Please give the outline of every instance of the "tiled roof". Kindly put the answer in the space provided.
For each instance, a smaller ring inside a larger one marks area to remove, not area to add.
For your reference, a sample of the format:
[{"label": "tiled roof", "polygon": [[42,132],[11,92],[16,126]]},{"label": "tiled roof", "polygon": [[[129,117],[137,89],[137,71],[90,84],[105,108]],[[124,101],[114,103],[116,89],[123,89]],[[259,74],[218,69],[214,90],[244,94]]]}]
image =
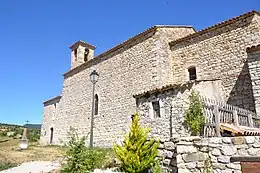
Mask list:
[{"label": "tiled roof", "polygon": [[55,100],[58,100],[62,97],[60,96],[56,96],[42,103],[45,105]]},{"label": "tiled roof", "polygon": [[78,41],[69,47],[70,49],[74,49],[74,47],[76,47],[81,44],[82,45],[90,48],[95,49],[96,47],[81,40]]},{"label": "tiled roof", "polygon": [[159,28],[191,28],[195,29],[191,26],[180,26],[162,25],[156,25],[152,27],[151,27],[144,31],[134,36],[129,38],[128,40],[124,41],[121,43],[112,48],[97,56],[92,59],[93,60],[88,61],[73,69],[72,69],[64,74],[64,76],[67,76],[68,74],[75,73],[79,72],[81,68],[85,66],[89,66],[89,65],[94,63],[95,62],[99,62],[103,60],[102,58],[115,51],[125,46],[126,45],[131,43],[136,40],[145,36],[150,33],[154,32]]},{"label": "tiled roof", "polygon": [[258,44],[258,45],[250,47],[249,47],[245,50],[249,53],[257,51],[260,51],[260,44]]},{"label": "tiled roof", "polygon": [[222,123],[220,125],[220,129],[223,130],[229,131],[230,132],[235,136],[260,136],[260,129],[258,128],[249,127],[245,126],[236,126],[232,124]]},{"label": "tiled roof", "polygon": [[204,29],[197,32],[191,34],[187,36],[171,42],[170,41],[169,45],[172,46],[176,44],[190,39],[206,33],[210,31],[214,30],[218,28],[220,28],[235,22],[238,20],[249,17],[250,16],[256,14],[260,15],[260,13],[256,11],[253,10],[253,11],[245,13],[241,15],[230,19],[217,24]]},{"label": "tiled roof", "polygon": [[185,82],[185,83],[178,84],[174,84],[166,85],[160,88],[156,88],[151,90],[141,92],[133,95],[134,98],[138,98],[146,95],[150,95],[156,93],[162,93],[169,90],[177,88],[186,87],[188,87],[194,84],[207,81],[213,81],[220,80],[216,78],[216,79],[199,80],[194,80]]}]

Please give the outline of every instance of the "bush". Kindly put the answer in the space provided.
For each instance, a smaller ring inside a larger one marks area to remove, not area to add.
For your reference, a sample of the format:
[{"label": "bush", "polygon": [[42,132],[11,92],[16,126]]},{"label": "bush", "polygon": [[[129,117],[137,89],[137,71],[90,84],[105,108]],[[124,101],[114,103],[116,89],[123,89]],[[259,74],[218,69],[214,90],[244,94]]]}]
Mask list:
[{"label": "bush", "polygon": [[108,150],[96,148],[91,149],[86,147],[85,144],[86,137],[85,136],[80,138],[74,129],[72,127],[69,133],[69,141],[67,144],[67,150],[64,156],[65,156],[65,162],[62,166],[61,173],[77,173],[88,172],[92,171],[96,168],[101,168],[103,164],[105,161]]},{"label": "bush", "polygon": [[139,118],[138,114],[135,113],[132,121],[129,134],[125,136],[123,146],[117,145],[114,146],[114,151],[116,156],[119,160],[121,163],[121,167],[122,171],[130,173],[140,173],[146,171],[151,168],[156,167],[156,161],[155,159],[158,153],[157,149],[159,145],[159,142],[155,141],[155,139],[148,140],[148,134],[150,130],[147,128],[141,128],[139,122]]},{"label": "bush", "polygon": [[36,129],[31,129],[27,132],[29,133],[28,136],[29,141],[33,142],[37,142],[40,138],[40,130]]},{"label": "bush", "polygon": [[199,97],[199,93],[198,95],[194,90],[192,90],[190,98],[190,105],[188,109],[186,110],[184,120],[184,125],[191,131],[193,135],[198,135],[203,127],[205,123],[205,118],[203,114],[203,109],[202,104]]},{"label": "bush", "polygon": [[1,171],[14,167],[18,165],[13,163],[8,162],[6,163],[0,163],[0,171]]}]

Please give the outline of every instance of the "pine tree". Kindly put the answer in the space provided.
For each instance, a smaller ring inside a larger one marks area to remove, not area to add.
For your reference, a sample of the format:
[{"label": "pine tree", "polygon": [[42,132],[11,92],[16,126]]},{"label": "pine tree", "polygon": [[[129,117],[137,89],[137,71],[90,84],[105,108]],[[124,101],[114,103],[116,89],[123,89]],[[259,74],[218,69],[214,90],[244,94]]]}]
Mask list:
[{"label": "pine tree", "polygon": [[121,167],[122,171],[130,173],[140,173],[145,171],[148,169],[153,167],[155,163],[155,157],[157,156],[158,152],[157,147],[158,149],[159,143],[160,142],[155,141],[155,139],[148,140],[148,134],[150,130],[150,129],[142,127],[140,127],[138,114],[135,113],[132,118],[133,118],[132,121],[129,134],[124,136],[124,142],[122,146],[118,145],[114,145],[114,151],[116,156],[119,160],[121,163]]}]

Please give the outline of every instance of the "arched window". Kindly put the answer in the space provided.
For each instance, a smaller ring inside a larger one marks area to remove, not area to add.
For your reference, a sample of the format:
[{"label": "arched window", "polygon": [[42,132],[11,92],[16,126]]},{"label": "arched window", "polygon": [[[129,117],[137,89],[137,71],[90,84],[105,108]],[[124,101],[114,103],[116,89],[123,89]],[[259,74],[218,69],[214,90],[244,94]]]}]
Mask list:
[{"label": "arched window", "polygon": [[99,104],[98,106],[99,102],[98,96],[99,95],[95,94],[95,101],[94,114],[97,115],[98,115],[98,108]]},{"label": "arched window", "polygon": [[196,80],[197,78],[196,72],[196,68],[197,67],[193,66],[188,68],[189,76],[189,80]]}]

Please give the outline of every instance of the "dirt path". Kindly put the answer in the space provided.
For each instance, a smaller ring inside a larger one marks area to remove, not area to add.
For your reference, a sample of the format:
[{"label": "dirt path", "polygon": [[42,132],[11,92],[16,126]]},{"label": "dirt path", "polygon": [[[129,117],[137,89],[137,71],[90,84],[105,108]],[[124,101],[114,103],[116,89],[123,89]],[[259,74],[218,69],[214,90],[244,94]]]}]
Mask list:
[{"label": "dirt path", "polygon": [[57,162],[43,161],[35,161],[33,162],[28,162],[24,163],[17,167],[12,168],[7,170],[1,171],[0,173],[47,173],[51,171],[57,170],[60,166],[61,165]]}]

